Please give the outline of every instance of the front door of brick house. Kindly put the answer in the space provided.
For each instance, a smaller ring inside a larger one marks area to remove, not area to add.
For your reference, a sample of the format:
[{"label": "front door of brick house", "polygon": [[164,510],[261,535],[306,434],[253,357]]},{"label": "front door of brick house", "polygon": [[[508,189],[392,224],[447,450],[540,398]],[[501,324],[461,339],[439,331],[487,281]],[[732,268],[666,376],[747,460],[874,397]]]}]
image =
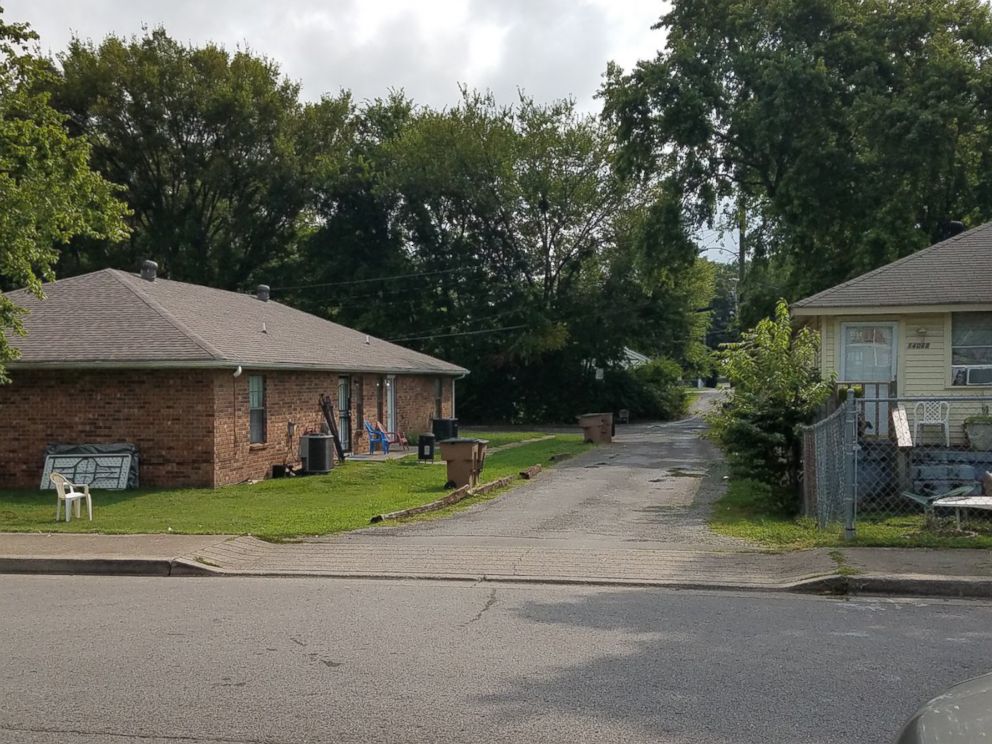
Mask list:
[{"label": "front door of brick house", "polygon": [[387,377],[386,383],[387,393],[386,401],[387,407],[386,415],[387,419],[386,423],[386,427],[389,432],[397,432],[396,391],[396,377],[391,375]]},{"label": "front door of brick house", "polygon": [[349,376],[340,376],[338,382],[338,388],[337,403],[339,416],[338,429],[343,451],[351,451],[351,433],[352,429],[351,422],[351,380]]}]

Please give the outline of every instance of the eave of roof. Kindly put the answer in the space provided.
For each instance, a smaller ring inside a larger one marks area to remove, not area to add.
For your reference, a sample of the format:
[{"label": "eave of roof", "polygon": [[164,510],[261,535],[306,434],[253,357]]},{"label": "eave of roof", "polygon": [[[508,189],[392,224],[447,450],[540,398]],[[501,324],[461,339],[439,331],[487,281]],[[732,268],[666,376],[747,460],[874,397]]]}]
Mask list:
[{"label": "eave of roof", "polygon": [[5,362],[4,366],[8,369],[36,370],[139,369],[223,369],[234,370],[240,367],[246,370],[268,370],[281,371],[324,372],[353,375],[363,374],[402,375],[424,375],[461,378],[470,374],[470,370],[452,365],[452,369],[382,367],[370,366],[350,369],[341,366],[267,363],[241,363],[235,360],[129,360],[119,361],[97,360],[84,360],[68,362],[26,362],[16,360]]}]

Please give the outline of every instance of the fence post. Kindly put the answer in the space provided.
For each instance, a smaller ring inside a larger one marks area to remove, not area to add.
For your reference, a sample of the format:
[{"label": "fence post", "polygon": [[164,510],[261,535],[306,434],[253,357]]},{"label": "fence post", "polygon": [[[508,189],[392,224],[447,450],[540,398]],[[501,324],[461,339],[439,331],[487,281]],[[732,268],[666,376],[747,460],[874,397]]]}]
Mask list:
[{"label": "fence post", "polygon": [[844,419],[843,451],[845,472],[845,513],[844,540],[852,540],[856,537],[855,510],[857,485],[856,478],[857,473],[858,433],[858,420],[856,399],[850,394],[845,402],[846,408]]}]

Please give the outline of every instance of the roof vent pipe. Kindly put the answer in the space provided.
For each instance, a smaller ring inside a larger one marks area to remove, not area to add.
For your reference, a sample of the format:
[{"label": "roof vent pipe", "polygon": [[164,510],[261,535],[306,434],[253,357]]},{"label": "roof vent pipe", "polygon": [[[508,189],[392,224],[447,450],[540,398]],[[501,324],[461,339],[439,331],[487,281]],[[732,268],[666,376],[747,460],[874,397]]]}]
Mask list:
[{"label": "roof vent pipe", "polygon": [[144,279],[151,282],[156,280],[158,266],[156,262],[151,260],[146,260],[142,263],[140,275]]},{"label": "roof vent pipe", "polygon": [[268,285],[260,284],[257,287],[257,299],[261,301],[265,302],[269,301],[270,297],[270,288]]},{"label": "roof vent pipe", "polygon": [[965,226],[963,222],[959,221],[950,221],[948,224],[948,237],[952,237],[964,232]]}]

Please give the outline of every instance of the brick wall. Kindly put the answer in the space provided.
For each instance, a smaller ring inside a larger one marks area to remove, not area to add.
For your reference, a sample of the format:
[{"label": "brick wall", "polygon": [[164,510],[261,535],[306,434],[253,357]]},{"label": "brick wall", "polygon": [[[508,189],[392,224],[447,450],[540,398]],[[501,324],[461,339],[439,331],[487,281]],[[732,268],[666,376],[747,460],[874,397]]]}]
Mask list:
[{"label": "brick wall", "polygon": [[132,370],[66,371],[11,370],[12,383],[0,387],[0,488],[38,488],[43,467],[44,451],[49,444],[129,442],[137,446],[140,458],[140,481],[142,486],[181,486],[210,485],[213,480],[213,396],[212,373],[201,371]]},{"label": "brick wall", "polygon": [[[438,378],[431,376],[397,375],[392,381],[396,386],[395,398],[397,411],[397,422],[399,430],[409,436],[431,431],[431,423],[435,410],[435,382]],[[356,408],[353,418],[359,430],[353,442],[353,448],[356,453],[369,453],[368,439],[361,421],[361,416],[373,424],[379,419],[384,426],[388,426],[388,396],[386,390],[387,376],[365,375],[353,382],[353,398]],[[441,417],[450,417],[452,413],[452,393],[454,381],[445,376],[442,380],[442,406]],[[362,410],[357,410],[358,390],[362,391]]]},{"label": "brick wall", "polygon": [[[332,396],[336,415],[339,374],[246,370],[236,379],[229,370],[14,371],[12,384],[0,387],[0,488],[37,488],[42,473],[44,448],[51,443],[128,442],[137,445],[141,459],[140,478],[142,486],[216,486],[269,477],[273,464],[299,464],[299,437],[310,431],[319,431],[324,419],[317,403],[321,392]],[[412,435],[429,430],[434,410],[434,377],[399,376],[395,377],[397,416],[400,430]],[[363,453],[369,451],[361,417],[376,421],[378,375],[352,376],[351,425],[353,451]],[[266,393],[266,442],[253,445],[250,441],[248,379],[255,374],[264,374]],[[443,416],[451,416],[452,379],[443,377]],[[386,399],[384,391],[382,423],[386,423]],[[291,436],[289,422],[295,425]]]},{"label": "brick wall", "polygon": [[[320,393],[330,395],[336,407],[338,378],[337,374],[254,370],[245,369],[237,379],[228,371],[215,373],[213,383],[215,427],[213,484],[217,486],[241,482],[248,479],[259,480],[271,476],[272,465],[299,464],[299,441],[304,433],[321,431],[323,416],[318,404]],[[251,375],[263,375],[265,382],[266,442],[254,444],[250,442],[248,382]],[[290,421],[296,430],[290,435]]]}]

